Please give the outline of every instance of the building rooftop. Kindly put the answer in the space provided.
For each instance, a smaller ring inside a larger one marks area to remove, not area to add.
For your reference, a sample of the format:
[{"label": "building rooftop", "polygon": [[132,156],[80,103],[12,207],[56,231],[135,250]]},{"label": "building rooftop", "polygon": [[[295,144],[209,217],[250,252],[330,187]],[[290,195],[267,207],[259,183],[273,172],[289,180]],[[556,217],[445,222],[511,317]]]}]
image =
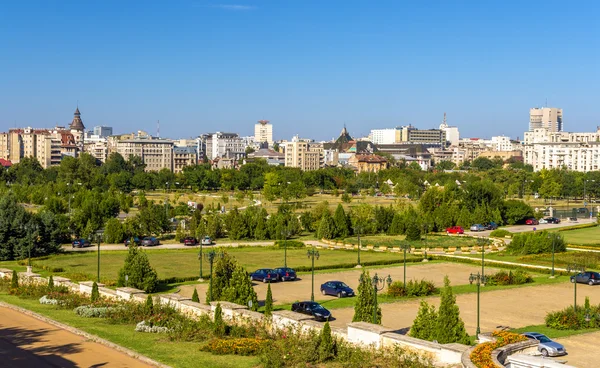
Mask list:
[{"label": "building rooftop", "polygon": [[195,147],[185,146],[175,146],[173,149],[173,153],[176,154],[196,154],[196,149]]}]

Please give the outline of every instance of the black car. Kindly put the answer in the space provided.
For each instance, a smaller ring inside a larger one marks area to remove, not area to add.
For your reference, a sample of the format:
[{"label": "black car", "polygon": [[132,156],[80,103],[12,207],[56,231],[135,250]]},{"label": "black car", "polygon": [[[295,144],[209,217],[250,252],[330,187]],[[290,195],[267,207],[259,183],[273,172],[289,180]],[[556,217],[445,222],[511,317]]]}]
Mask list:
[{"label": "black car", "polygon": [[264,283],[269,282],[273,282],[278,280],[278,276],[276,272],[274,270],[270,269],[259,269],[254,272],[250,274],[250,280],[253,281],[261,281]]},{"label": "black car", "polygon": [[544,219],[549,224],[559,224],[561,220],[555,217],[548,217]]},{"label": "black car", "polygon": [[322,295],[333,295],[339,298],[346,297],[350,297],[355,295],[353,290],[349,286],[344,283],[340,281],[329,281],[322,284],[320,288]]},{"label": "black car", "polygon": [[315,302],[309,301],[305,301],[303,302],[296,302],[292,304],[291,310],[296,312],[313,316],[316,320],[321,321],[328,321],[331,317],[331,313],[325,308],[319,304]]},{"label": "black car", "polygon": [[591,286],[600,284],[600,273],[596,272],[591,272],[586,272],[580,273],[578,274],[570,277],[571,284],[575,282],[575,280],[579,283],[585,283]]},{"label": "black car", "polygon": [[92,244],[88,240],[81,238],[82,239],[77,239],[72,242],[72,248],[77,248],[90,247]]},{"label": "black car", "polygon": [[277,268],[273,270],[277,275],[278,279],[278,281],[287,281],[296,280],[296,274],[294,270],[290,268],[282,267],[281,268]]},{"label": "black car", "polygon": [[495,230],[499,227],[498,226],[495,222],[490,222],[488,223],[484,223],[483,225],[486,229],[487,230]]},{"label": "black car", "polygon": [[132,238],[128,238],[124,241],[124,245],[127,246],[128,246],[132,243],[131,242],[133,238],[133,243],[138,246],[141,245],[141,241],[138,237],[134,237]]}]

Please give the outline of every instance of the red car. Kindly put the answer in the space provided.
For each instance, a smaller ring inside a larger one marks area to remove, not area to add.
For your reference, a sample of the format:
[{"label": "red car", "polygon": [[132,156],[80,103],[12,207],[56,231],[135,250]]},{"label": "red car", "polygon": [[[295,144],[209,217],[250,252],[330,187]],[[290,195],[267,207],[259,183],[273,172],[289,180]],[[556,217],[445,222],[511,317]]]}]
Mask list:
[{"label": "red car", "polygon": [[539,225],[539,221],[536,219],[534,218],[530,218],[526,220],[525,224],[528,225]]},{"label": "red car", "polygon": [[183,242],[185,246],[190,245],[197,245],[198,243],[197,239],[193,237],[186,237]]},{"label": "red car", "polygon": [[464,230],[462,227],[458,226],[454,226],[446,229],[447,234],[464,234]]}]

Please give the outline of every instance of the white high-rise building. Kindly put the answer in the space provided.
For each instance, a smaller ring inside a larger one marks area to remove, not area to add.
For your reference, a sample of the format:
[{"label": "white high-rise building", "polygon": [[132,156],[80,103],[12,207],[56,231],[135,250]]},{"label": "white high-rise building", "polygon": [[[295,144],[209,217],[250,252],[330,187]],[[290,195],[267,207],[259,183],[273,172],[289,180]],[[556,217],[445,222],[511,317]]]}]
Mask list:
[{"label": "white high-rise building", "polygon": [[271,147],[273,144],[273,135],[272,124],[267,120],[259,120],[255,125],[255,129],[254,138],[255,142],[262,143],[267,142]]},{"label": "white high-rise building", "polygon": [[563,132],[563,113],[562,109],[556,108],[551,108],[545,107],[543,108],[534,108],[530,109],[530,118],[529,131],[534,131],[535,129],[544,128],[548,129],[551,132]]},{"label": "white high-rise building", "polygon": [[369,136],[371,141],[375,144],[393,144],[399,142],[400,138],[401,130],[394,128],[388,128],[386,129],[376,129],[372,130]]},{"label": "white high-rise building", "polygon": [[451,146],[459,146],[460,136],[458,128],[459,127],[453,126],[449,126],[446,121],[446,113],[444,113],[444,119],[442,123],[441,125],[440,123],[439,129],[444,131],[446,135],[446,141],[450,143],[448,144]]}]

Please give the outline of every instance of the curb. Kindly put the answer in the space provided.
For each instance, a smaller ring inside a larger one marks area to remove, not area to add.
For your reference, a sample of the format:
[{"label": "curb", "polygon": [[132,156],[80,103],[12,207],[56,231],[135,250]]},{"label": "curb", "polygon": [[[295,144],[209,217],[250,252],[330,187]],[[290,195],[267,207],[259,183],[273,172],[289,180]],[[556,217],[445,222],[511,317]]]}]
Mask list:
[{"label": "curb", "polygon": [[111,342],[73,327],[54,320],[29,310],[7,303],[0,301],[0,307],[5,307],[35,318],[41,321],[45,322],[72,333],[83,337],[89,340],[118,351],[152,366],[162,368],[172,368],[169,366],[158,362],[136,352]]}]

